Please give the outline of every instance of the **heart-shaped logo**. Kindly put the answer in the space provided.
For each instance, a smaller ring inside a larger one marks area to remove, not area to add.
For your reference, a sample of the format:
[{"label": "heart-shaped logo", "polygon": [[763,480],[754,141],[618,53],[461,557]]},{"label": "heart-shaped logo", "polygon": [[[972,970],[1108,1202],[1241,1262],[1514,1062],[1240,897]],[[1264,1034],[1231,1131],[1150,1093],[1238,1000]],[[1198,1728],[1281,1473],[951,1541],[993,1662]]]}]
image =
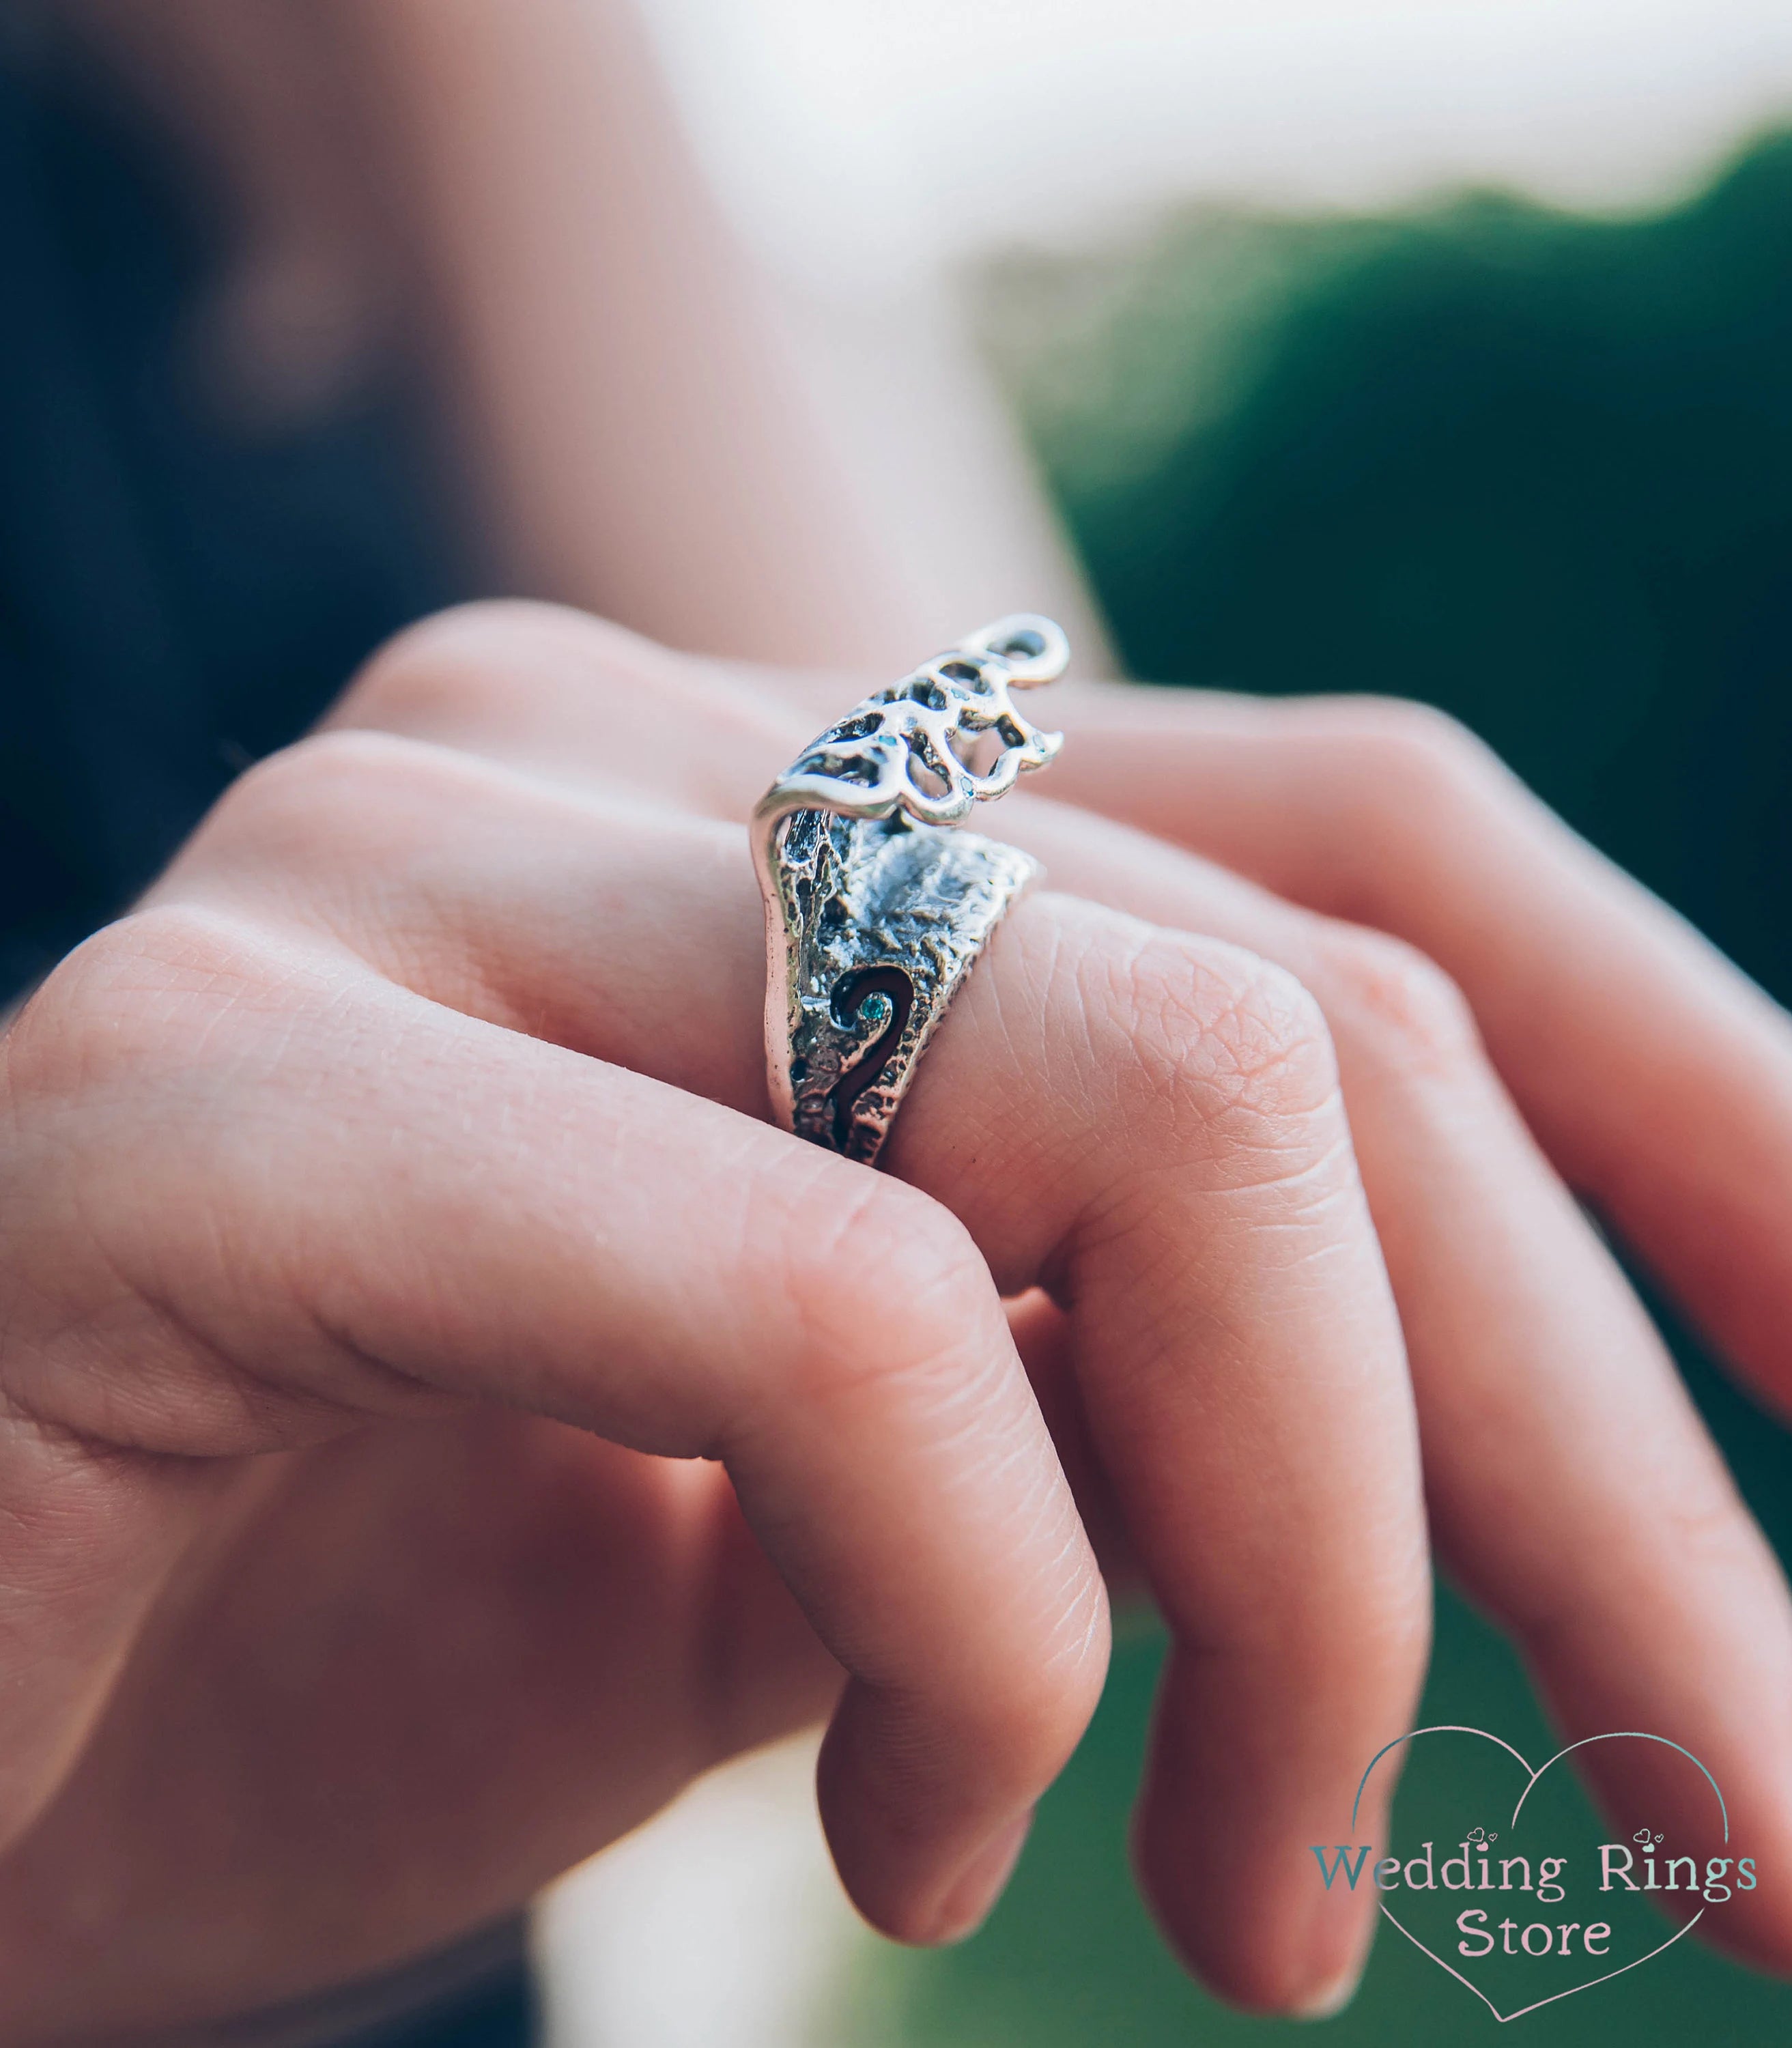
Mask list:
[{"label": "heart-shaped logo", "polygon": [[[1512,1744],[1479,1728],[1442,1724],[1412,1731],[1383,1747],[1363,1772],[1352,1809],[1352,1833],[1374,1772],[1392,1752],[1425,1737],[1460,1736],[1491,1744],[1512,1761],[1515,1794],[1510,1813],[1464,1829],[1440,1857],[1435,1840],[1406,1859],[1351,1849],[1357,1862],[1333,1861],[1326,1887],[1342,1873],[1352,1887],[1367,1875],[1379,1892],[1381,1911],[1411,1944],[1475,1995],[1501,2023],[1512,2020],[1637,1968],[1673,1946],[1699,1923],[1711,1903],[1755,1887],[1753,1860],[1672,1856],[1662,1833],[1646,1826],[1588,1852],[1546,1854],[1562,1846],[1558,1831],[1573,1822],[1551,1811],[1550,1774],[1557,1764],[1597,1744],[1638,1742],[1658,1744],[1685,1759],[1709,1792],[1714,1829],[1729,1845],[1729,1816],[1717,1781],[1694,1755],[1669,1739],[1638,1731],[1617,1731],[1570,1744],[1534,1767]],[[1698,1909],[1663,1939],[1650,1900],[1632,1895],[1650,1892],[1697,1893]],[[1433,1930],[1424,1907],[1453,1920],[1447,1937]],[[1325,1853],[1316,1848],[1322,1875],[1328,1870]]]}]

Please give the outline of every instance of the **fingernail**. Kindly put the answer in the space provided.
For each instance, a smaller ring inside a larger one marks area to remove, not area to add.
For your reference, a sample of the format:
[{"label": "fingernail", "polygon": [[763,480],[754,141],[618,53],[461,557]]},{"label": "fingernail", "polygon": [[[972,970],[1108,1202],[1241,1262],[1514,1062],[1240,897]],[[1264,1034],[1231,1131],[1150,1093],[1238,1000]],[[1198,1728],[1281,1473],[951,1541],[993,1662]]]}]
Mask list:
[{"label": "fingernail", "polygon": [[1317,2021],[1334,2017],[1350,2003],[1359,1986],[1364,1967],[1361,1962],[1354,1962],[1310,1998],[1293,2007],[1290,2016],[1301,2020]]},{"label": "fingernail", "polygon": [[1015,1865],[1030,1829],[1033,1816],[1030,1811],[1002,1829],[974,1854],[951,1885],[937,1915],[932,1940],[942,1945],[962,1941],[976,1931],[993,1908]]}]

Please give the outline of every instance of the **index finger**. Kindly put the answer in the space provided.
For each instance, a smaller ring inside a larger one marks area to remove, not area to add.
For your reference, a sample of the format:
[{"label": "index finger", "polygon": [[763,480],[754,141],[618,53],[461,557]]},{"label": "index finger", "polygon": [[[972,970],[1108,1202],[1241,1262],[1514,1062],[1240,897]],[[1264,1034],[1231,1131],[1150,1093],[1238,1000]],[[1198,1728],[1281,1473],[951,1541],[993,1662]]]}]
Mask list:
[{"label": "index finger", "polygon": [[[1100,1581],[987,1270],[964,1229],[933,1201],[707,1101],[435,1004],[382,977],[340,944],[271,934],[232,915],[165,900],[78,950],[27,1007],[9,1041],[19,1262],[38,1284],[17,1328],[8,1391],[39,1426],[94,1448],[94,1477],[128,1502],[136,1468],[235,1460],[453,1398],[521,1406],[655,1455],[723,1460],[751,1524],[850,1677],[824,1754],[823,1809],[843,1876],[867,1915],[903,1938],[937,1940],[965,1933],[999,1888],[1031,1809],[1082,1731],[1105,1669],[1106,1608]],[[111,1575],[93,1584],[78,1517],[49,1507],[0,1532],[6,1578],[49,1577],[71,1590],[18,1647],[27,1673],[70,1637],[69,1611],[112,1614]],[[83,1342],[99,1321],[131,1361],[122,1375]],[[0,1746],[34,1701],[29,1686],[0,1706]],[[116,1637],[88,1649],[103,1667]]]}]

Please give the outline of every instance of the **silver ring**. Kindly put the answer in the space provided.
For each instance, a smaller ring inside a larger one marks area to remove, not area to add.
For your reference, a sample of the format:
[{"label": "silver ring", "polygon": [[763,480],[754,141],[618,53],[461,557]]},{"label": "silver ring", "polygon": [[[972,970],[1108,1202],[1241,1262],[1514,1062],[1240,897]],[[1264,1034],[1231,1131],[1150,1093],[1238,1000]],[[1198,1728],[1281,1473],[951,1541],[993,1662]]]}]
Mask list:
[{"label": "silver ring", "polygon": [[1015,708],[1010,692],[1055,680],[1069,659],[1065,633],[1048,619],[1020,614],[1000,620],[865,700],[818,738],[766,793],[754,813],[753,849],[766,910],[768,960],[766,1025],[769,1084],[774,1112],[785,1129],[864,1164],[875,1162],[929,1036],[1006,910],[1043,871],[1029,855],[956,827],[978,804],[1006,794],[1021,773],[1046,766],[1060,750],[1062,735],[1038,731]]}]

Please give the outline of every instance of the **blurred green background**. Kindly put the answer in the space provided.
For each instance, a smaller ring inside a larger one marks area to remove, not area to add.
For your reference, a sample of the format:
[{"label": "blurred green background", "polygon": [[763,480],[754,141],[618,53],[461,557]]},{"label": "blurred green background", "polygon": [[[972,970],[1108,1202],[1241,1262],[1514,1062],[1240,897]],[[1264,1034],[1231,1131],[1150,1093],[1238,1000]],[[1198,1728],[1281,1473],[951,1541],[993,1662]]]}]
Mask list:
[{"label": "blurred green background", "polygon": [[[1573,823],[1701,925],[1783,1002],[1792,999],[1792,824],[1786,803],[1792,735],[1792,138],[1763,139],[1689,203],[1645,218],[1583,219],[1480,194],[1392,217],[1298,219],[1200,211],[1099,259],[1010,261],[985,281],[985,329],[1133,673],[1162,683],[1394,692],[1439,704],[1480,732]],[[1153,1934],[1127,1873],[1127,1820],[1160,1645],[1148,1631],[1123,1643],[1099,1719],[1041,1817],[1012,1890],[983,1934],[960,1951],[926,1956],[879,1949],[853,1992],[848,2038],[954,2048],[1245,2042],[1290,2028],[1228,2013],[1184,1981]],[[1533,2044],[1771,2043],[1792,2023],[1792,1993],[1685,1942],[1651,1966],[1522,2020]],[[1554,1747],[1511,1650],[1445,1589],[1423,1720],[1486,1726],[1539,1759]],[[1325,2038],[1402,2045],[1479,2037],[1497,2023],[1467,1992],[1385,1928],[1362,1992]],[[1697,1394],[1782,1555],[1792,1546],[1792,1444],[1670,1330]],[[1403,1782],[1396,1832],[1415,1842],[1457,1813],[1452,1788],[1420,1755]]]}]

